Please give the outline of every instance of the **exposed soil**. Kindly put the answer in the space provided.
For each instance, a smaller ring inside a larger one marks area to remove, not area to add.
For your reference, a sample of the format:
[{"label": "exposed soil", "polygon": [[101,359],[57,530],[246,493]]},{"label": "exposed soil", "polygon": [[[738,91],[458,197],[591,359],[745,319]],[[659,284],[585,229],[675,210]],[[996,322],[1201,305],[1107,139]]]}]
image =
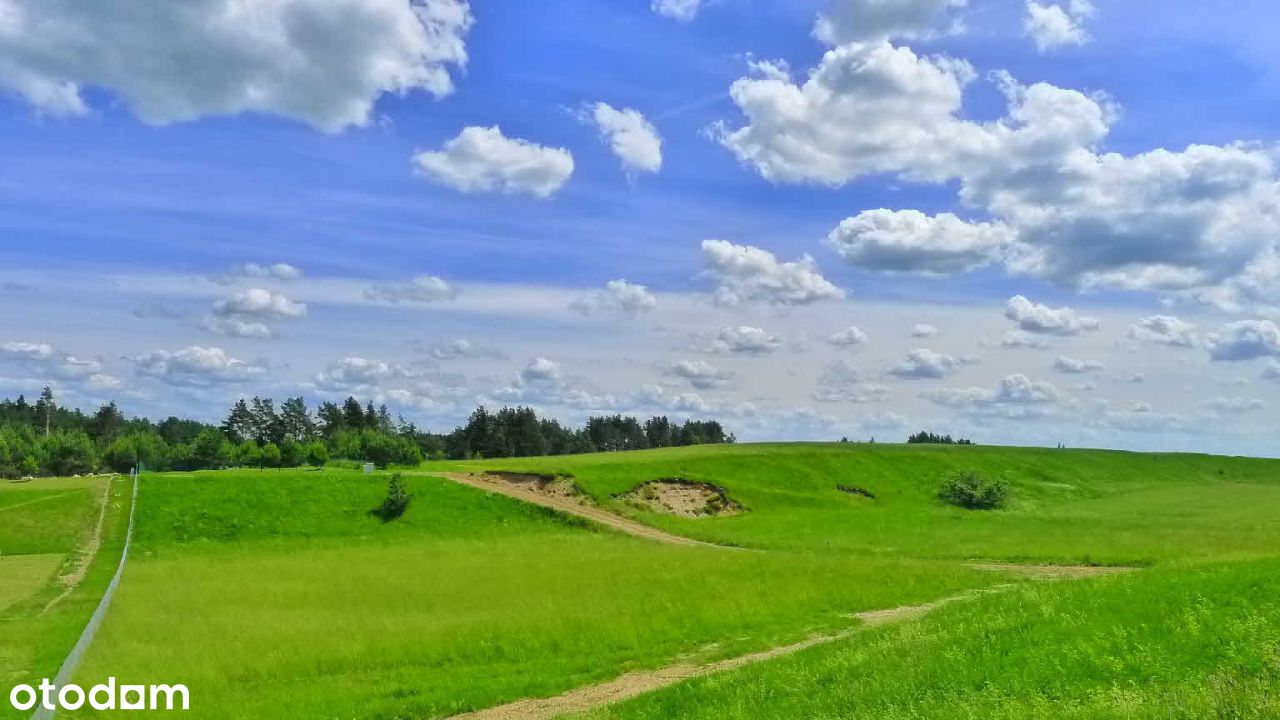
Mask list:
[{"label": "exposed soil", "polygon": [[712,484],[675,479],[660,479],[645,483],[616,497],[632,505],[649,511],[689,518],[705,518],[740,514],[743,510],[742,506],[728,498],[724,489]]},{"label": "exposed soil", "polygon": [[512,486],[526,491],[577,502],[584,505],[591,504],[589,497],[583,494],[571,477],[545,474],[534,474],[497,471],[488,471],[482,475],[487,480]]},{"label": "exposed soil", "polygon": [[512,476],[511,472],[496,475],[442,472],[429,474],[552,509],[567,514],[583,518],[631,535],[670,544],[716,547],[721,548],[727,547],[675,535],[621,516],[594,506],[582,497],[565,497],[554,491],[547,492],[535,481],[502,479],[502,475]]},{"label": "exposed soil", "polygon": [[[565,714],[583,711],[635,697],[689,679],[734,669],[798,652],[808,648],[842,639],[862,630],[917,617],[945,604],[972,597],[979,592],[970,591],[931,603],[858,613],[850,616],[860,623],[836,633],[814,635],[800,641],[736,657],[703,664],[681,663],[654,670],[628,673],[608,682],[576,689],[551,698],[531,698],[455,716],[452,720],[550,720]],[[998,588],[984,592],[999,592]]]},{"label": "exposed soil", "polygon": [[1011,571],[1020,572],[1033,577],[1048,579],[1061,578],[1078,578],[1120,574],[1134,571],[1140,568],[1124,566],[1062,565],[1032,564],[1002,563],[975,563],[970,566],[977,569],[995,571]]},{"label": "exposed soil", "polygon": [[110,501],[111,486],[115,476],[110,474],[105,481],[99,505],[99,514],[95,525],[89,529],[81,546],[75,551],[73,561],[69,564],[65,564],[56,582],[64,589],[45,606],[42,612],[46,613],[71,594],[84,579],[92,562],[101,546],[105,520]]}]

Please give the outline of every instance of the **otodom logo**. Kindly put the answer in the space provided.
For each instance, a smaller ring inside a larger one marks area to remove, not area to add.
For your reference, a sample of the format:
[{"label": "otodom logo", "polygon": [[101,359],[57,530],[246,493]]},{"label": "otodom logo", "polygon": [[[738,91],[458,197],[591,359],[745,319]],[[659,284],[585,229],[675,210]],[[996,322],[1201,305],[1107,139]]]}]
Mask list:
[{"label": "otodom logo", "polygon": [[189,691],[185,685],[136,685],[132,684],[118,685],[115,677],[111,677],[104,683],[94,685],[87,690],[78,685],[68,684],[57,686],[46,677],[35,687],[25,684],[14,687],[9,694],[9,702],[13,708],[20,711],[42,710],[78,710],[86,706],[96,710],[189,710]]}]

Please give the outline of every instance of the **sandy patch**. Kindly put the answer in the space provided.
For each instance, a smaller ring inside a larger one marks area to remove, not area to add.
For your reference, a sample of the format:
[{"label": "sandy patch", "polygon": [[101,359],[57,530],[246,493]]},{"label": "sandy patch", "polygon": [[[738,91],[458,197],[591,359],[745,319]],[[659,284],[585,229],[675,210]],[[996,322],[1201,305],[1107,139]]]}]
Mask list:
[{"label": "sandy patch", "polygon": [[675,479],[661,479],[645,483],[617,497],[629,504],[648,511],[690,518],[701,518],[734,515],[744,512],[742,506],[728,498],[724,489],[712,484]]}]

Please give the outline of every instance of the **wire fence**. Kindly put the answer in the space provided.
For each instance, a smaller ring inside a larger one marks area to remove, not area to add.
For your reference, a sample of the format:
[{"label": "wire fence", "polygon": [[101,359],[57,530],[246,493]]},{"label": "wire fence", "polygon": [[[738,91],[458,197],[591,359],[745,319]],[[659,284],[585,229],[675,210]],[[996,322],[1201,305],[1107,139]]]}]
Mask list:
[{"label": "wire fence", "polygon": [[[124,571],[132,539],[140,476],[138,470],[134,469],[131,473],[133,486],[126,537],[119,564],[98,605],[77,642],[64,660],[53,681],[55,689],[69,683],[89,647],[92,643],[105,616]],[[56,713],[56,709],[49,709],[42,706],[33,713],[30,720],[51,720]]]}]

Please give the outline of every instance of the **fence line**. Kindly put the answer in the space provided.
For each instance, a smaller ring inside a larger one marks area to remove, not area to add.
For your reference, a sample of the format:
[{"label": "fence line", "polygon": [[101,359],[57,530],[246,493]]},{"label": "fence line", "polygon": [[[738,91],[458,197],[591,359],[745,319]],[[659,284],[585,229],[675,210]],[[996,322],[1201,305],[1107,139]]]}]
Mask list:
[{"label": "fence line", "polygon": [[[133,486],[126,537],[119,564],[98,605],[78,640],[61,665],[53,681],[55,688],[59,688],[68,683],[78,667],[86,651],[92,643],[103,620],[122,576],[127,560],[134,528],[134,519],[136,508],[140,475],[136,468],[131,474]],[[51,720],[57,712],[53,709],[47,709],[42,706],[33,713],[30,720]]]}]

